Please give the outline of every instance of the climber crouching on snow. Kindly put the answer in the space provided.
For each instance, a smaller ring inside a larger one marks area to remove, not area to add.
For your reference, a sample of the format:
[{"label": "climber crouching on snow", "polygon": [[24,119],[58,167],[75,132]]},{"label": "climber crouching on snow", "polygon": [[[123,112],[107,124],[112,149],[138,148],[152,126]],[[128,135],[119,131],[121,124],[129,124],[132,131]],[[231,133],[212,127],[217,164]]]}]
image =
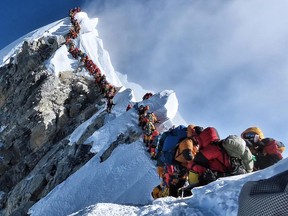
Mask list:
[{"label": "climber crouching on snow", "polygon": [[215,171],[224,172],[228,168],[229,170],[228,156],[222,153],[220,149],[219,150],[217,146],[212,143],[220,140],[218,133],[214,128],[209,127],[204,130],[199,133],[201,134],[193,133],[191,137],[193,143],[198,146],[199,150],[196,154],[193,160],[189,162],[187,166],[188,176],[188,180],[189,186],[188,184],[183,187],[179,189],[179,192],[184,191],[191,191],[191,189],[195,187],[204,185],[212,181],[216,180],[216,177],[212,174],[211,170]]},{"label": "climber crouching on snow", "polygon": [[[194,126],[190,125],[187,127],[181,125],[177,127],[170,130],[165,134],[165,138],[162,150],[160,153],[160,157],[157,162],[157,171],[159,175],[162,179],[161,185],[156,186],[152,192],[153,199],[159,198],[159,194],[156,193],[160,186],[162,189],[162,191],[167,191],[167,187],[169,192],[164,194],[168,196],[179,197],[179,196],[184,197],[192,195],[191,190],[182,190],[179,194],[179,189],[183,188],[187,181],[188,175],[187,168],[188,164],[192,161],[198,150],[198,147],[194,144],[192,139],[188,136],[189,132],[189,128],[194,130]],[[159,141],[161,143],[161,137]],[[162,198],[163,196],[162,192],[161,194]]]},{"label": "climber crouching on snow", "polygon": [[221,140],[216,129],[212,127],[207,127],[197,136],[194,137],[195,142],[198,142],[199,147],[199,151],[196,155],[193,161],[189,164],[188,168],[189,172],[188,178],[189,186],[188,188],[191,189],[197,186],[202,186],[207,184],[213,181],[217,180],[217,178],[248,173],[253,171],[254,163],[252,153],[246,145],[245,141],[240,137],[235,135],[230,135],[226,138]]},{"label": "climber crouching on snow", "polygon": [[272,138],[265,138],[263,133],[261,129],[257,127],[249,127],[244,131],[242,132],[241,137],[246,141],[246,145],[248,146],[252,153],[255,157],[254,170],[260,170],[268,167],[274,164],[283,159],[283,158],[282,154],[285,149],[285,145],[283,143]]}]

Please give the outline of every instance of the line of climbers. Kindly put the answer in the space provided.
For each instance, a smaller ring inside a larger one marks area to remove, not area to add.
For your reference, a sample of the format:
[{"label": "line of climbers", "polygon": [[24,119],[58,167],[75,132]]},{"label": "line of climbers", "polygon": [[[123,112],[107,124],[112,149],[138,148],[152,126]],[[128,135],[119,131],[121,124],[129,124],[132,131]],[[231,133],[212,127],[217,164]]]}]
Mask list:
[{"label": "line of climbers", "polygon": [[[150,111],[150,108],[147,104],[146,106],[142,105],[138,106],[137,102],[134,106],[135,110],[136,108],[138,112],[138,126],[140,126],[143,131],[143,142],[146,148],[147,148],[147,152],[151,155],[151,159],[154,160],[156,159],[157,150],[156,148],[158,141],[160,137],[159,132],[155,126],[155,124],[159,123],[157,117],[154,113]],[[146,100],[153,96],[152,92],[147,92],[141,99]],[[131,103],[127,105],[126,111],[130,110],[132,107]]]},{"label": "line of climbers", "polygon": [[75,17],[76,14],[82,10],[78,7],[73,9],[69,10],[69,15],[72,26],[68,33],[65,37],[69,53],[76,59],[79,59],[81,64],[83,65],[79,67],[85,67],[94,78],[95,79],[95,83],[99,86],[100,90],[103,95],[103,97],[107,99],[107,104],[106,102],[107,107],[106,110],[109,114],[114,104],[113,99],[116,93],[116,87],[111,84],[107,81],[105,74],[102,74],[100,68],[90,59],[88,55],[76,47],[73,41],[73,39],[77,39],[79,32],[80,34],[80,25],[76,18]]},{"label": "line of climbers", "polygon": [[283,143],[272,138],[265,138],[263,132],[257,127],[252,127],[248,128],[239,136],[235,135],[231,135],[224,139],[221,139],[216,129],[212,127],[203,128],[199,126],[189,125],[187,127],[180,125],[177,127],[173,127],[161,134],[157,145],[158,151],[156,155],[157,163],[157,172],[162,182],[154,188],[151,194],[154,199],[167,196],[180,197],[184,197],[192,195],[191,189],[195,187],[205,185],[221,177],[243,174],[263,169],[268,167],[276,163],[282,159],[282,154],[285,148]]},{"label": "line of climbers", "polygon": [[[283,158],[281,153],[286,149],[283,143],[271,138],[265,138],[261,129],[254,127],[247,128],[240,136],[231,135],[222,140],[214,127],[201,128],[203,127],[193,125],[173,127],[161,134],[160,135],[154,124],[159,123],[155,114],[149,111],[149,106],[138,106],[137,102],[134,107],[138,110],[139,118],[139,125],[143,131],[143,141],[148,151],[151,155],[151,159],[157,159],[157,171],[162,182],[154,188],[151,194],[154,199],[167,196],[180,197],[192,195],[191,189],[197,186],[201,186],[209,183],[221,177],[243,174],[266,168],[276,163]],[[69,15],[71,19],[72,27],[66,37],[66,44],[70,53],[75,59],[79,59],[83,65],[95,79],[95,83],[99,86],[102,94],[107,100],[107,112],[110,112],[113,105],[113,98],[116,92],[116,88],[107,81],[105,75],[102,75],[100,69],[88,56],[74,45],[73,40],[77,38],[80,31],[80,26],[78,22],[75,18],[76,14],[81,11],[79,7],[70,10]],[[149,99],[153,94],[149,92],[143,96],[143,100]],[[126,111],[132,108],[132,105],[128,104]]]}]

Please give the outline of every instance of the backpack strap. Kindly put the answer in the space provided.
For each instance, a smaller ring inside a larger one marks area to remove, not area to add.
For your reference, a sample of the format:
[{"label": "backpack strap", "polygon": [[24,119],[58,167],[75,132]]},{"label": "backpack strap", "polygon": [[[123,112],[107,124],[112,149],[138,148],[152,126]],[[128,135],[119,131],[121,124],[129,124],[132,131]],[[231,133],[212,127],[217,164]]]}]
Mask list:
[{"label": "backpack strap", "polygon": [[[179,144],[180,142],[175,146],[176,150],[174,156],[174,158],[178,158],[182,153],[181,151],[180,153]],[[178,152],[179,152],[179,153],[178,154]],[[174,159],[174,161],[175,161],[175,160]],[[177,162],[177,161],[176,160],[176,162]]]},{"label": "backpack strap", "polygon": [[[243,174],[247,173],[247,172],[243,163],[242,159],[234,157],[229,156],[225,149],[222,145],[222,143],[219,143],[219,146],[222,152],[223,160],[223,161],[227,160],[225,158],[225,152],[229,158],[229,161],[231,168],[230,170],[226,168],[226,166],[222,161],[218,160],[217,161],[221,164],[222,164],[225,169],[225,174],[224,172],[222,176],[221,173],[219,176],[221,175],[221,177],[230,176],[241,174]],[[234,168],[233,166],[234,164]]]}]

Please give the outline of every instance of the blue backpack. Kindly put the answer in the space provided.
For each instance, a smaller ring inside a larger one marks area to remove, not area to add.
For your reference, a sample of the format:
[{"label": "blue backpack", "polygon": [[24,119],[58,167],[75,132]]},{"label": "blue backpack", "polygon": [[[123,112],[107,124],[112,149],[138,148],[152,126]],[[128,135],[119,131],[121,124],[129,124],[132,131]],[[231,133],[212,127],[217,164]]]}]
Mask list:
[{"label": "blue backpack", "polygon": [[174,158],[178,143],[187,137],[187,127],[183,126],[184,125],[179,125],[179,126],[171,130],[168,136],[165,138],[163,146],[161,155],[160,160],[167,165],[173,165],[174,163]]}]

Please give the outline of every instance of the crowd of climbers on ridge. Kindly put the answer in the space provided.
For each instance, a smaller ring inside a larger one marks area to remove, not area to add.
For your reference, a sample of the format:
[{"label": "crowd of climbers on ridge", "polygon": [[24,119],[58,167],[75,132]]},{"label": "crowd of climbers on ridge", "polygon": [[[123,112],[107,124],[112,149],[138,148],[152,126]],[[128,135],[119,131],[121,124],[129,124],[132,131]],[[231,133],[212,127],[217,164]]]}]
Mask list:
[{"label": "crowd of climbers on ridge", "polygon": [[102,74],[100,68],[90,59],[88,55],[76,47],[73,41],[73,39],[77,38],[80,31],[80,25],[76,18],[75,20],[75,15],[81,11],[82,10],[78,7],[73,9],[69,10],[69,15],[72,26],[65,38],[69,53],[76,59],[79,59],[80,61],[89,73],[94,77],[95,81],[95,83],[99,86],[100,90],[103,95],[107,100],[107,106],[106,110],[109,114],[114,104],[113,99],[116,93],[116,87],[111,84],[107,81],[105,74]]},{"label": "crowd of climbers on ridge", "polygon": [[[146,148],[147,148],[147,152],[151,155],[151,159],[156,159],[157,150],[156,148],[159,135],[159,132],[155,126],[155,124],[159,123],[159,122],[156,115],[151,111],[150,112],[150,108],[147,104],[146,106],[142,105],[141,104],[138,108],[138,103],[136,103],[133,107],[137,109],[138,115],[138,126],[142,128],[143,134],[143,142]],[[150,92],[147,92],[141,99],[146,100],[150,98],[150,97],[154,95]],[[130,110],[132,107],[131,103],[127,105],[126,111]]]},{"label": "crowd of climbers on ridge", "polygon": [[[276,163],[282,159],[282,154],[285,149],[285,144],[272,138],[265,138],[261,129],[257,127],[251,127],[242,132],[240,136],[233,135],[221,140],[218,131],[213,127],[204,128],[200,126],[190,125],[186,126],[182,125],[172,127],[167,131],[160,133],[155,126],[159,122],[155,114],[151,112],[149,106],[140,105],[140,107],[137,102],[133,107],[129,104],[126,111],[132,108],[136,108],[139,115],[138,124],[143,131],[143,142],[151,156],[151,159],[157,160],[157,172],[161,180],[160,184],[155,187],[151,193],[154,199],[167,196],[180,197],[184,197],[192,195],[191,189],[195,187],[205,185],[222,177],[243,174],[259,170],[264,169]],[[69,15],[71,19],[72,27],[66,37],[66,45],[68,46],[69,52],[75,59],[79,59],[84,66],[95,79],[96,84],[100,87],[102,93],[107,100],[107,112],[110,112],[113,105],[113,98],[116,92],[116,88],[107,82],[106,77],[91,59],[74,45],[73,41],[78,35],[80,31],[80,26],[78,22],[75,18],[76,14],[81,11],[79,8],[71,9]],[[149,99],[153,94],[149,92],[143,96],[143,100]]]},{"label": "crowd of climbers on ridge", "polygon": [[250,127],[243,131],[240,136],[235,135],[231,135],[224,139],[220,139],[218,132],[214,127],[209,127],[205,128],[198,126],[190,125],[186,126],[180,125],[177,127],[173,127],[161,134],[157,145],[158,152],[155,156],[157,160],[157,172],[161,180],[160,184],[155,187],[151,193],[152,197],[155,199],[168,196],[179,197],[184,197],[192,195],[191,189],[198,186],[202,186],[216,180],[221,177],[243,174],[259,170],[264,169],[278,162],[283,158],[282,154],[285,149],[285,145],[281,142],[274,139],[265,137],[261,129],[257,127]]}]

